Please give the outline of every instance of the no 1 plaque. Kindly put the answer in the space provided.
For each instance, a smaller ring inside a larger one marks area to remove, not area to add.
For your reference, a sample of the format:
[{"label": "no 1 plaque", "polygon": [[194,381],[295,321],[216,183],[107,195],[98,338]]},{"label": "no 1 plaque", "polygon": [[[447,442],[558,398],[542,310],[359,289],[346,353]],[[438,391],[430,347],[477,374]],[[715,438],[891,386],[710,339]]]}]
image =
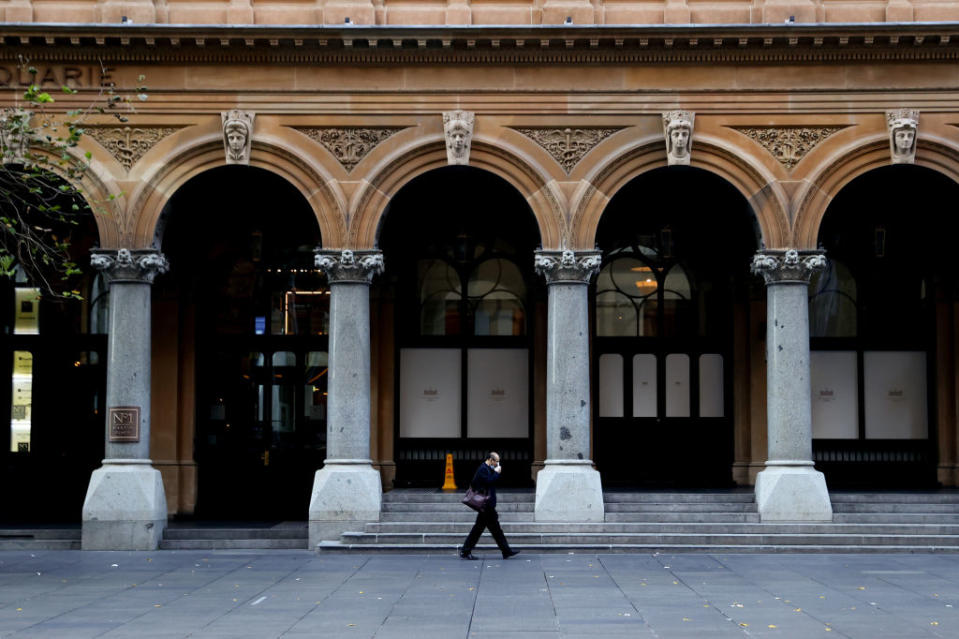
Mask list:
[{"label": "no 1 plaque", "polygon": [[111,407],[109,411],[109,442],[139,442],[140,436],[140,407]]}]

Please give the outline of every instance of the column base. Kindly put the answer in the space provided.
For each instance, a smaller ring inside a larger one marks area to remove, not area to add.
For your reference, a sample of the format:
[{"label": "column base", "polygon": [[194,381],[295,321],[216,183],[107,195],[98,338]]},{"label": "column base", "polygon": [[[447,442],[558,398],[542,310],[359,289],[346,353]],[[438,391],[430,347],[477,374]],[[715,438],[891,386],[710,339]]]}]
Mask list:
[{"label": "column base", "polygon": [[832,506],[823,473],[815,470],[812,462],[768,461],[765,469],[756,476],[755,493],[761,521],[832,521]]},{"label": "column base", "polygon": [[83,550],[157,550],[167,522],[167,508],[162,479],[159,471],[153,468],[150,460],[131,460],[112,459],[104,461],[101,467],[93,471],[82,510],[82,523],[81,546]]},{"label": "column base", "polygon": [[537,475],[536,482],[535,522],[604,522],[604,502],[600,474],[592,466],[592,462],[588,460],[578,461],[555,461],[547,460]]},{"label": "column base", "polygon": [[365,523],[379,521],[382,501],[382,489],[380,473],[373,469],[370,460],[328,460],[322,469],[316,471],[309,510],[309,546],[314,549],[319,542],[337,540],[343,532],[362,529]]}]

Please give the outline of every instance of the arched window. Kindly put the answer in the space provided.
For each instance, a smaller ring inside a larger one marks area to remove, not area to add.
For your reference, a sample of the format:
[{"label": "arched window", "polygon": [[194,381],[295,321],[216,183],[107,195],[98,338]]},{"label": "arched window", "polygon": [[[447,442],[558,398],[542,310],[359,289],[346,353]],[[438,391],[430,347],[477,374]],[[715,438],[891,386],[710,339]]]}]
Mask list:
[{"label": "arched window", "polygon": [[526,286],[517,264],[503,258],[493,258],[483,262],[473,269],[468,282],[467,292],[473,318],[473,334],[479,336],[516,336],[525,334],[525,310],[523,301],[526,296]]},{"label": "arched window", "polygon": [[809,285],[809,328],[811,337],[855,337],[857,333],[857,288],[855,279],[849,269],[838,260],[830,259],[826,269],[814,275]]},{"label": "arched window", "polygon": [[[692,286],[683,267],[677,263],[668,268],[656,266],[627,252],[618,254],[603,267],[597,279],[596,298],[596,333],[598,337],[651,337],[685,333],[692,319]],[[658,316],[662,308],[662,317]]]}]

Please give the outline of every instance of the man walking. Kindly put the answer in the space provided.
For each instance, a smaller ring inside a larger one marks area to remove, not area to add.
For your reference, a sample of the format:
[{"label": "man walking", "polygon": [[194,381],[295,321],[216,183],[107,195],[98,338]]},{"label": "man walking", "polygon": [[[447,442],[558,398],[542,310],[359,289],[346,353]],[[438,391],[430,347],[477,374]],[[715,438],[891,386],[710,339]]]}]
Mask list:
[{"label": "man walking", "polygon": [[496,496],[495,483],[502,471],[499,454],[491,451],[484,462],[478,468],[471,482],[471,486],[474,491],[488,494],[488,500],[485,508],[477,514],[476,522],[469,533],[460,550],[460,558],[472,560],[478,559],[471,554],[484,529],[488,528],[499,548],[504,559],[514,556],[520,552],[511,549],[500,526],[496,509]]}]

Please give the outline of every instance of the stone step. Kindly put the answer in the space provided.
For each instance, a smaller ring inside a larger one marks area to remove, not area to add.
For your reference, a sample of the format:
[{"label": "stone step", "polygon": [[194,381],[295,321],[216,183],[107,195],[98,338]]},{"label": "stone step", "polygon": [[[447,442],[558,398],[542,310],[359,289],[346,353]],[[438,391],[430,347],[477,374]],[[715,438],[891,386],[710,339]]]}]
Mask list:
[{"label": "stone step", "polygon": [[16,528],[4,528],[0,529],[0,541],[11,539],[17,539],[30,538],[38,540],[45,539],[70,540],[79,540],[81,537],[81,529],[79,525],[68,527]]},{"label": "stone step", "polygon": [[959,505],[959,491],[949,490],[918,492],[848,492],[836,491],[830,492],[830,498],[833,504],[853,502],[860,503],[946,503]]},{"label": "stone step", "polygon": [[290,539],[279,539],[275,538],[269,539],[244,538],[238,539],[163,539],[160,543],[160,549],[165,550],[222,550],[245,549],[270,550],[291,549],[307,549],[309,545],[307,537]]},{"label": "stone step", "polygon": [[833,511],[840,513],[936,513],[949,514],[959,512],[959,504],[942,503],[882,502],[839,502],[833,501]]},{"label": "stone step", "polygon": [[[746,544],[736,545],[704,544],[700,545],[688,544],[574,544],[566,545],[510,543],[513,548],[528,554],[559,554],[657,553],[901,553],[948,553],[959,552],[959,546],[867,545],[853,543],[848,545],[818,545]],[[372,553],[442,555],[455,559],[461,539],[455,544],[352,544],[340,542],[322,542],[316,546],[315,551],[326,553],[345,553],[368,554]],[[495,544],[480,544],[473,550],[474,554],[487,561],[502,561]],[[521,555],[509,561],[523,561]]]},{"label": "stone step", "polygon": [[[425,519],[436,522],[474,522],[476,518],[476,513],[461,505],[460,509],[443,512],[395,512],[387,511],[381,512],[381,521],[403,522],[410,521],[421,521]],[[501,522],[534,522],[534,514],[531,510],[526,512],[499,512],[499,518]]]},{"label": "stone step", "polygon": [[[620,545],[717,545],[722,546],[753,545],[797,546],[812,545],[826,546],[841,545],[936,547],[959,547],[959,535],[874,535],[852,534],[717,534],[683,533],[651,534],[605,533],[514,533],[509,540],[521,547],[526,544],[556,546],[565,546],[582,544],[607,546]],[[350,545],[406,545],[418,543],[440,545],[455,545],[463,541],[463,533],[397,533],[375,534],[359,532],[346,532],[341,537],[341,542]]]},{"label": "stone step", "polygon": [[[384,502],[382,506],[382,512],[454,512],[467,509],[467,507],[458,501],[452,502],[429,502],[425,503],[409,502]],[[513,512],[531,512],[535,509],[533,501],[525,502],[509,502],[501,503],[498,499],[496,508],[498,513]]]},{"label": "stone step", "polygon": [[677,503],[669,502],[614,502],[605,504],[605,512],[635,512],[640,513],[645,512],[650,513],[667,512],[690,513],[726,513],[757,512],[756,503],[748,502]]},{"label": "stone step", "polygon": [[[520,523],[503,522],[503,529],[509,535],[520,533],[559,534],[586,533],[632,533],[666,534],[677,533],[718,534],[834,534],[897,535],[959,535],[959,525],[914,524],[782,523],[610,523]],[[471,527],[471,522],[383,522],[366,524],[363,532],[373,534],[406,533],[452,533],[465,535]]]},{"label": "stone step", "polygon": [[758,523],[760,520],[758,512],[703,513],[675,512],[646,512],[642,513],[632,512],[607,512],[605,514],[605,521],[617,523]]},{"label": "stone step", "polygon": [[63,550],[78,550],[82,547],[80,539],[66,539],[46,538],[38,539],[30,538],[0,537],[0,551],[16,551]]},{"label": "stone step", "polygon": [[954,524],[959,523],[959,513],[952,514],[932,513],[852,513],[834,512],[833,519],[834,523],[878,523],[925,524]]},{"label": "stone step", "polygon": [[259,539],[306,539],[308,535],[308,526],[304,523],[301,527],[277,528],[196,528],[169,527],[164,532],[164,540],[185,540],[194,539],[198,540]]},{"label": "stone step", "polygon": [[[460,503],[466,489],[464,485],[462,490],[444,492],[437,489],[394,489],[383,494],[383,503]],[[535,499],[535,493],[531,490],[517,491],[501,490],[497,490],[497,499],[498,503],[526,502],[533,503]]]}]

